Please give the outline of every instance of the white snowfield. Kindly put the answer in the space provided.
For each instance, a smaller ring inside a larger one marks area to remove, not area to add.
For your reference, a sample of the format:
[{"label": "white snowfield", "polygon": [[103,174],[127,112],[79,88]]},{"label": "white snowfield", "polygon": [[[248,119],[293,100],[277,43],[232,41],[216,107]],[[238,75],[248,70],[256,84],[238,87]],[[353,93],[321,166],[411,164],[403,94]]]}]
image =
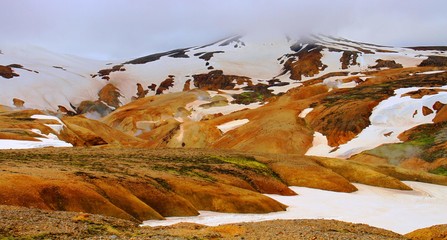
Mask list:
[{"label": "white snowfield", "polygon": [[[23,47],[1,46],[0,65],[21,64],[25,69],[13,68],[21,76],[10,79],[0,78],[0,104],[12,107],[12,98],[24,99],[26,108],[48,109],[55,111],[59,104],[70,109],[70,103],[76,106],[85,100],[96,100],[99,90],[107,84],[112,83],[119,89],[122,95],[121,102],[125,104],[131,101],[132,97],[136,95],[136,83],[140,83],[145,88],[154,83],[158,86],[170,75],[174,75],[174,86],[165,92],[177,92],[182,91],[186,81],[192,79],[192,75],[211,72],[210,68],[223,70],[224,74],[250,77],[254,84],[266,82],[274,78],[290,84],[283,86],[273,86],[269,88],[276,94],[285,92],[292,88],[300,86],[300,82],[290,79],[290,73],[283,74],[283,64],[287,59],[286,55],[296,53],[289,48],[298,40],[289,40],[285,37],[252,36],[248,35],[225,45],[229,38],[207,46],[189,48],[185,50],[184,54],[187,58],[175,58],[164,55],[157,60],[143,64],[124,64],[125,71],[111,72],[109,82],[99,76],[91,77],[100,70],[123,64],[126,60],[110,63],[61,54],[57,54],[37,47]],[[335,71],[357,71],[367,70],[374,65],[377,59],[392,59],[406,67],[417,65],[429,55],[441,55],[435,51],[417,51],[410,49],[378,46],[353,42],[343,39],[333,39],[324,36],[314,37],[318,44],[338,49],[358,52],[358,48],[368,49],[373,53],[359,53],[356,65],[351,66],[347,69],[341,69],[340,58],[343,52],[332,52],[327,49],[322,50],[322,62],[329,67],[312,77],[303,77],[302,82]],[[203,54],[215,52],[210,60],[199,59]],[[339,87],[355,87],[355,83],[339,84]],[[156,94],[150,90],[149,95]]]},{"label": "white snowfield", "polygon": [[106,67],[105,62],[88,59],[67,55],[53,53],[44,49],[36,47],[29,47],[1,46],[2,54],[0,54],[0,65],[21,64],[25,69],[13,68],[14,72],[21,76],[8,79],[0,77],[0,104],[8,106],[13,106],[12,98],[18,98],[25,101],[25,107],[30,108],[56,110],[58,105],[62,105],[69,108],[71,103],[78,104],[84,100],[96,100],[98,92],[105,84],[103,80],[92,79],[90,74]]},{"label": "white snowfield", "polygon": [[334,148],[329,146],[326,137],[317,131],[314,135],[313,146],[307,151],[306,155],[330,157],[347,158],[353,155],[379,146],[383,144],[392,143],[399,143],[398,135],[416,126],[423,124],[431,123],[436,114],[434,112],[426,116],[423,115],[422,110],[424,106],[431,109],[435,102],[447,103],[447,92],[440,92],[434,95],[428,95],[424,96],[420,99],[414,99],[409,96],[402,97],[403,94],[421,89],[447,89],[447,85],[443,87],[423,88],[414,87],[395,90],[395,95],[383,101],[373,109],[370,119],[371,125],[367,127],[353,139],[345,144],[340,145],[334,152]]},{"label": "white snowfield", "polygon": [[356,223],[362,223],[404,234],[417,229],[439,224],[447,224],[447,186],[442,186],[417,182],[404,182],[415,190],[411,191],[394,190],[359,184],[355,184],[359,191],[352,193],[341,193],[301,187],[290,187],[300,195],[292,196],[266,195],[288,206],[287,211],[264,214],[243,214],[221,213],[206,211],[201,211],[199,216],[193,217],[169,217],[165,220],[153,220],[145,221],[141,226],[166,226],[182,222],[190,222],[212,226],[231,223],[248,222],[253,222],[282,219],[332,219]]},{"label": "white snowfield", "polygon": [[185,108],[189,111],[191,111],[191,115],[187,117],[192,120],[195,121],[200,121],[204,116],[212,114],[217,114],[221,113],[221,114],[225,115],[238,111],[245,109],[255,109],[260,107],[264,105],[264,103],[252,103],[247,105],[241,104],[234,104],[230,103],[226,106],[216,106],[208,108],[204,108],[199,106],[203,104],[211,103],[211,101],[207,100],[197,100],[188,104],[187,104]]},{"label": "white snowfield", "polygon": [[236,120],[225,123],[217,126],[217,127],[222,133],[226,133],[227,132],[235,129],[244,125],[249,122],[249,119],[239,119],[241,120]]},{"label": "white snowfield", "polygon": [[0,149],[30,149],[34,148],[55,147],[73,147],[73,145],[69,143],[56,139],[46,138],[38,138],[37,137],[38,141],[15,140],[12,140],[0,139]]},{"label": "white snowfield", "polygon": [[307,108],[303,110],[302,110],[300,114],[299,115],[300,118],[305,118],[309,113],[313,111],[314,108]]},{"label": "white snowfield", "polygon": [[[73,147],[73,145],[64,141],[60,140],[55,134],[51,133],[47,134],[43,134],[40,130],[36,129],[31,129],[31,131],[42,136],[35,139],[37,141],[19,140],[0,139],[0,149],[29,149],[33,148],[54,147]],[[53,120],[59,122],[59,124],[44,124],[49,127],[59,134],[65,125],[63,123],[60,119],[54,116],[42,115],[32,115],[31,118],[45,120]]]},{"label": "white snowfield", "polygon": [[427,75],[441,73],[445,72],[445,70],[437,70],[435,71],[429,71],[417,73],[415,74],[422,75]]},{"label": "white snowfield", "polygon": [[333,149],[334,148],[330,146],[329,147],[327,138],[322,133],[318,132],[314,132],[314,136],[312,144],[312,147],[308,149],[305,155],[312,156],[320,156],[329,155]]},{"label": "white snowfield", "polygon": [[42,115],[35,114],[37,115],[33,115],[30,117],[34,119],[47,120],[53,120],[58,122],[60,124],[44,124],[49,127],[59,134],[61,130],[62,130],[65,125],[60,119],[54,116]]},{"label": "white snowfield", "polygon": [[[158,60],[142,64],[125,64],[126,71],[114,72],[110,74],[111,79],[110,82],[116,85],[124,96],[123,103],[127,103],[136,92],[135,84],[139,81],[144,87],[154,83],[158,85],[170,75],[174,75],[174,86],[168,89],[165,93],[182,91],[184,84],[187,80],[192,79],[193,74],[207,73],[212,70],[207,67],[213,67],[213,69],[223,70],[224,74],[250,77],[255,85],[259,81],[269,80],[280,74],[282,67],[277,58],[290,51],[290,45],[285,38],[275,39],[254,39],[250,37],[245,37],[240,40],[224,45],[228,38],[211,45],[202,47],[193,47],[186,50],[185,53],[189,58],[182,58],[162,57]],[[198,58],[204,54],[214,52],[213,57],[208,61]],[[153,95],[154,91],[148,94]]]}]

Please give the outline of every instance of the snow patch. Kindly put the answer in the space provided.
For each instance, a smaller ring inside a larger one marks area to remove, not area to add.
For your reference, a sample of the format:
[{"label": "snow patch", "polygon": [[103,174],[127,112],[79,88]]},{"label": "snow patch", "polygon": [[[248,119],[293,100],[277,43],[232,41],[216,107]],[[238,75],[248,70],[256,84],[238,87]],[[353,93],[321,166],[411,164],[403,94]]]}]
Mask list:
[{"label": "snow patch", "polygon": [[314,108],[307,108],[303,110],[302,110],[300,114],[299,115],[300,118],[304,118],[312,111],[313,111]]},{"label": "snow patch", "polygon": [[215,107],[205,108],[200,107],[200,105],[208,103],[210,103],[210,101],[198,100],[194,101],[194,102],[187,104],[185,108],[189,111],[191,111],[191,115],[189,116],[188,116],[191,120],[196,121],[200,121],[205,115],[214,114],[218,114],[220,113],[224,115],[227,115],[231,113],[245,109],[255,109],[260,107],[264,105],[263,103],[252,103],[247,105],[241,104],[229,104],[226,106],[219,106]]},{"label": "snow patch", "polygon": [[264,214],[241,214],[221,213],[206,211],[201,211],[199,216],[193,217],[169,217],[164,220],[152,220],[143,222],[142,226],[166,226],[182,222],[190,222],[212,226],[223,224],[245,222],[254,222],[281,219],[332,219],[350,222],[367,224],[372,226],[390,230],[401,234],[405,234],[414,230],[438,224],[447,224],[447,218],[445,214],[447,210],[447,187],[438,185],[416,182],[403,182],[415,190],[407,191],[388,189],[359,184],[353,184],[359,189],[355,193],[341,193],[301,187],[289,187],[300,195],[293,196],[266,195],[288,206],[287,211]]},{"label": "snow patch", "polygon": [[73,147],[73,145],[69,143],[60,140],[45,138],[36,138],[41,141],[12,140],[0,139],[0,149],[30,149],[34,148],[53,147]]},{"label": "snow patch", "polygon": [[[31,131],[37,134],[43,136],[41,137],[35,138],[40,141],[16,140],[0,139],[0,149],[29,149],[33,148],[54,147],[73,147],[73,145],[64,141],[60,140],[55,134],[51,133],[47,134],[43,134],[40,129],[31,129]],[[44,124],[59,134],[65,125],[63,123],[59,118],[53,116],[43,115],[33,115],[30,117],[34,119],[49,120],[55,120],[61,124]]]},{"label": "snow patch", "polygon": [[421,89],[447,89],[447,86],[437,88],[417,88],[419,87],[404,88],[395,90],[395,95],[381,102],[374,108],[370,118],[371,125],[367,127],[353,139],[345,144],[340,145],[335,152],[331,149],[320,135],[316,134],[314,140],[315,144],[305,155],[309,155],[329,157],[347,158],[353,155],[379,146],[383,144],[394,143],[399,143],[398,135],[407,130],[419,125],[424,124],[431,123],[436,114],[434,113],[424,116],[422,113],[422,106],[432,106],[435,102],[439,101],[443,103],[447,103],[447,92],[440,92],[435,95],[428,95],[424,96],[420,99],[414,99],[409,96],[402,97],[403,94]]},{"label": "snow patch", "polygon": [[237,128],[243,125],[244,125],[249,122],[249,119],[239,119],[241,120],[236,120],[225,123],[217,126],[218,129],[222,131],[222,133],[225,133],[229,131]]},{"label": "snow patch", "polygon": [[444,70],[440,70],[436,71],[429,71],[417,73],[415,74],[419,75],[426,75],[433,74],[442,73],[446,71]]},{"label": "snow patch", "polygon": [[62,121],[58,118],[54,116],[45,115],[41,115],[35,114],[37,115],[33,115],[30,117],[34,119],[45,120],[54,120],[58,122],[62,125],[64,125]]},{"label": "snow patch", "polygon": [[332,151],[333,149],[332,147],[328,145],[328,141],[326,137],[322,134],[318,132],[314,132],[314,136],[312,144],[312,147],[309,149],[308,150],[305,155],[312,156],[323,156]]},{"label": "snow patch", "polygon": [[[52,133],[47,134],[43,134],[39,129],[32,129],[31,131],[44,137],[48,139],[57,140],[59,140],[57,136]],[[38,139],[40,139],[39,137]]]},{"label": "snow patch", "polygon": [[44,124],[44,125],[49,127],[53,130],[59,134],[62,129],[64,128],[65,124],[58,118],[54,116],[43,115],[39,115],[35,114],[37,115],[33,115],[30,117],[34,119],[45,120],[53,120],[58,122],[61,124]]}]

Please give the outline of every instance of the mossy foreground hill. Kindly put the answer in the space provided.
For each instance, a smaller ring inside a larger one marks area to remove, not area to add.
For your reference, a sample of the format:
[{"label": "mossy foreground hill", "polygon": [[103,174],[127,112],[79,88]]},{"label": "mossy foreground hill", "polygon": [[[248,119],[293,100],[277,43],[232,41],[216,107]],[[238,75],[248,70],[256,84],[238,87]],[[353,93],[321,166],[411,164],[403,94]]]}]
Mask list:
[{"label": "mossy foreground hill", "polygon": [[247,212],[262,213],[285,210],[285,206],[261,194],[270,193],[289,195],[294,194],[272,170],[252,157],[195,151],[176,151],[171,149],[149,150],[78,148],[74,149],[47,149],[23,151],[0,151],[2,168],[0,185],[2,204],[23,206],[44,209],[96,213],[136,221],[152,219],[162,219],[166,216],[189,216],[198,215],[197,210],[206,210],[226,212]]},{"label": "mossy foreground hill", "polygon": [[403,169],[386,165],[374,165],[328,158],[305,157],[297,155],[265,154],[257,153],[250,154],[237,152],[193,149],[164,149],[70,148],[48,148],[28,150],[0,150],[0,160],[2,167],[0,182],[0,194],[1,204],[36,208],[50,210],[82,212],[116,217],[137,222],[152,219],[162,219],[169,216],[191,216],[198,215],[198,210],[243,213],[263,213],[286,210],[286,206],[263,195],[264,193],[286,195],[298,194],[289,189],[288,185],[301,186],[341,192],[352,192],[357,190],[351,182],[362,183],[375,186],[406,190],[412,189],[399,180],[416,180],[447,185],[447,177]]}]

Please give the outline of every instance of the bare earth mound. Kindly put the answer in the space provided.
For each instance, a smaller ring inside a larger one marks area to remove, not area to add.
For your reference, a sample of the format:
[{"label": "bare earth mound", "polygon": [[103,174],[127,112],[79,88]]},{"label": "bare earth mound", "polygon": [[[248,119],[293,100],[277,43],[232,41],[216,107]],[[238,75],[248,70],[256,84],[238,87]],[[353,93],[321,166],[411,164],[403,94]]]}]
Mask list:
[{"label": "bare earth mound", "polygon": [[139,227],[133,222],[115,218],[97,215],[80,213],[48,211],[0,205],[0,238],[35,239],[113,239],[117,238],[122,239],[406,239],[401,235],[385,230],[362,224],[354,224],[331,220],[283,220],[254,223],[246,223],[209,227],[201,225],[183,223],[168,227]]}]

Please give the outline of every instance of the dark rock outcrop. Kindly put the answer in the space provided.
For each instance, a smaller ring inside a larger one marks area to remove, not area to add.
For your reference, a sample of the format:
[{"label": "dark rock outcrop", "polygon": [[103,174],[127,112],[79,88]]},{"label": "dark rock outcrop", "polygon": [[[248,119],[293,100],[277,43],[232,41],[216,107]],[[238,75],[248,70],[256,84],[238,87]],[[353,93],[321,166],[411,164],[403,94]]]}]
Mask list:
[{"label": "dark rock outcrop", "polygon": [[422,67],[425,66],[429,66],[440,67],[447,66],[447,57],[441,56],[429,56],[426,60],[422,61],[418,66]]},{"label": "dark rock outcrop", "polygon": [[184,48],[182,49],[178,49],[166,52],[153,54],[132,60],[124,63],[125,64],[144,64],[150,62],[156,61],[160,59],[162,57],[167,56],[177,58],[190,58],[188,57],[190,56],[186,55],[186,51],[190,49],[188,48]]},{"label": "dark rock outcrop", "polygon": [[370,68],[380,69],[381,68],[388,68],[392,69],[397,68],[403,68],[402,64],[397,63],[393,60],[385,60],[380,59],[376,60],[376,65],[374,66],[370,66]]},{"label": "dark rock outcrop", "polygon": [[346,69],[350,66],[355,65],[357,64],[357,60],[358,54],[357,52],[349,51],[344,51],[341,58],[340,57],[340,61],[342,64],[342,69]]},{"label": "dark rock outcrop", "polygon": [[241,84],[247,83],[248,86],[252,85],[250,78],[243,76],[229,75],[225,75],[222,70],[215,70],[208,72],[210,73],[193,75],[194,82],[194,86],[200,89],[205,90],[213,90],[215,91],[219,89],[229,90],[235,88],[236,84],[243,85]]},{"label": "dark rock outcrop", "polygon": [[290,78],[294,80],[301,80],[303,76],[306,77],[312,77],[327,67],[327,65],[324,65],[321,60],[322,56],[321,52],[323,48],[319,47],[311,48],[309,44],[308,46],[298,52],[294,54],[290,54],[286,55],[289,59],[284,63],[283,74],[290,72],[291,76]]},{"label": "dark rock outcrop", "polygon": [[[109,75],[111,74],[109,73],[120,71],[124,71],[127,69],[123,68],[123,65],[116,65],[109,69],[103,69],[99,71],[97,75],[100,77],[102,77],[102,79],[108,80],[110,79]],[[97,76],[96,75],[92,75],[95,76]]]},{"label": "dark rock outcrop", "polygon": [[59,105],[58,106],[58,112],[65,114],[69,115],[67,116],[72,116],[76,115],[76,113],[67,109],[65,106]]},{"label": "dark rock outcrop", "polygon": [[18,77],[20,75],[16,73],[15,73],[11,67],[7,66],[0,65],[0,76],[7,79],[10,79],[14,77]]},{"label": "dark rock outcrop", "polygon": [[137,94],[136,99],[144,98],[148,93],[149,90],[145,89],[147,90],[144,89],[140,83],[135,84],[137,85]]},{"label": "dark rock outcrop", "polygon": [[209,61],[214,55],[214,54],[219,53],[224,53],[224,51],[215,51],[211,52],[202,52],[194,54],[194,56],[199,56],[199,58],[205,60],[205,61]]},{"label": "dark rock outcrop", "polygon": [[438,111],[442,109],[446,104],[442,103],[439,101],[438,101],[434,103],[433,108],[435,111]]},{"label": "dark rock outcrop", "polygon": [[156,91],[156,95],[160,95],[161,94],[165,91],[174,86],[174,77],[173,75],[169,75],[168,78],[161,82],[160,85]]},{"label": "dark rock outcrop", "polygon": [[22,100],[17,98],[13,98],[13,105],[18,108],[20,108],[24,107],[25,101]]},{"label": "dark rock outcrop", "polygon": [[439,51],[447,51],[447,46],[417,46],[415,47],[406,47],[408,48],[419,51],[430,51],[434,50]]},{"label": "dark rock outcrop", "polygon": [[152,91],[156,91],[156,89],[157,85],[153,83],[147,87]]},{"label": "dark rock outcrop", "polygon": [[188,79],[185,83],[183,89],[183,91],[188,91],[192,88],[190,88],[191,83],[191,79]]},{"label": "dark rock outcrop", "polygon": [[425,117],[426,116],[433,113],[433,110],[425,106],[423,106],[422,109],[422,113]]}]

